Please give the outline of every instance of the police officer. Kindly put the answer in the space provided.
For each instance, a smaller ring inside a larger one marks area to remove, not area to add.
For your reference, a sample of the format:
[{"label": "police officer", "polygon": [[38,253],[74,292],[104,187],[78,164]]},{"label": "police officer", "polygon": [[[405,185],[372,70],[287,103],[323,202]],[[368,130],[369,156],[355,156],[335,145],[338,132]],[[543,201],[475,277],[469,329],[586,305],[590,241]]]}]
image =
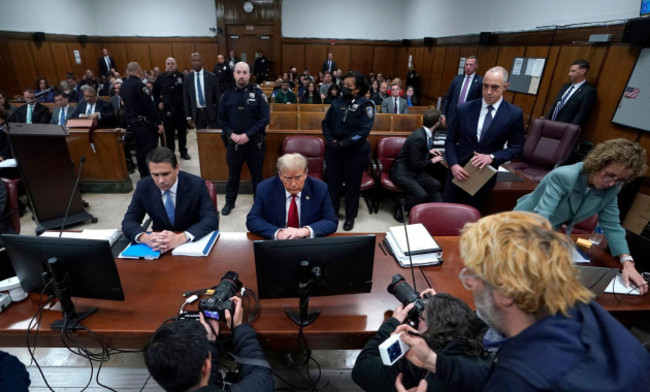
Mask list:
[{"label": "police officer", "polygon": [[158,107],[162,114],[163,123],[165,131],[166,147],[175,152],[175,136],[178,135],[178,145],[181,158],[187,160],[191,159],[187,151],[187,122],[185,118],[183,96],[183,83],[184,75],[178,71],[176,59],[169,57],[165,61],[166,72],[157,76],[153,90],[154,98],[158,103]]},{"label": "police officer", "polygon": [[129,132],[135,140],[136,154],[138,168],[141,178],[145,178],[150,174],[145,160],[149,152],[156,148],[158,140],[158,135],[163,133],[163,127],[151,91],[141,80],[142,70],[140,66],[137,62],[132,62],[127,65],[127,73],[129,76],[122,86],[120,93],[125,107],[127,127]]},{"label": "police officer", "polygon": [[256,82],[259,84],[263,83],[266,79],[268,75],[269,61],[264,55],[264,51],[260,50],[257,58],[254,64],[254,71],[256,78]]},{"label": "police officer", "polygon": [[244,161],[246,162],[251,175],[253,190],[253,194],[255,194],[257,184],[262,180],[262,172],[265,149],[265,128],[269,123],[269,116],[270,108],[265,95],[259,87],[249,84],[250,78],[250,67],[244,62],[238,62],[232,72],[237,85],[225,91],[219,104],[219,126],[222,130],[222,136],[227,146],[226,160],[229,167],[229,177],[226,190],[226,203],[222,210],[223,215],[229,215],[234,206],[238,193],[241,173]]},{"label": "police officer", "polygon": [[353,228],[358,209],[362,174],[367,169],[369,161],[370,147],[367,137],[373,125],[375,112],[373,103],[364,96],[368,88],[368,82],[362,73],[351,71],[343,78],[342,96],[333,101],[322,123],[322,128],[327,147],[325,157],[327,168],[327,182],[334,210],[338,213],[343,183],[345,183],[345,193],[346,201],[344,230],[349,231]]},{"label": "police officer", "polygon": [[212,72],[216,75],[217,87],[217,96],[219,99],[226,90],[234,85],[233,73],[234,63],[232,69],[225,61],[225,57],[220,53],[217,58],[217,63],[214,68]]}]

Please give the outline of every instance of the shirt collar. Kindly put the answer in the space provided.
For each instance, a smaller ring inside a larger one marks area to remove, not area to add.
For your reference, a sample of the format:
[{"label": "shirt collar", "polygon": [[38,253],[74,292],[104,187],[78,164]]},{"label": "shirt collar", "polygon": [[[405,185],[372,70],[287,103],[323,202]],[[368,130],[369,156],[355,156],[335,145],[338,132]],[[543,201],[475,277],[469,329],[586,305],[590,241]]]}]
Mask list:
[{"label": "shirt collar", "polygon": [[[172,186],[169,190],[171,194],[175,195],[177,194],[178,182],[178,175],[176,179],[176,180]],[[164,195],[164,191],[161,190],[161,195]]]},{"label": "shirt collar", "polygon": [[[288,199],[292,197],[290,196],[292,196],[290,192],[288,192],[285,188],[285,198]],[[296,194],[296,198],[299,199],[301,198],[302,191]]]},{"label": "shirt collar", "polygon": [[573,84],[574,89],[577,90],[586,82],[586,79],[578,83]]},{"label": "shirt collar", "polygon": [[[492,105],[494,109],[493,116],[495,112],[496,113],[500,105],[503,100],[503,97],[501,97],[496,103],[492,104]],[[486,103],[484,99],[482,99],[482,109],[488,108],[486,107],[490,105]]]},{"label": "shirt collar", "polygon": [[426,134],[429,139],[432,138],[432,130],[428,128],[425,126],[423,126],[424,130],[425,130]]}]

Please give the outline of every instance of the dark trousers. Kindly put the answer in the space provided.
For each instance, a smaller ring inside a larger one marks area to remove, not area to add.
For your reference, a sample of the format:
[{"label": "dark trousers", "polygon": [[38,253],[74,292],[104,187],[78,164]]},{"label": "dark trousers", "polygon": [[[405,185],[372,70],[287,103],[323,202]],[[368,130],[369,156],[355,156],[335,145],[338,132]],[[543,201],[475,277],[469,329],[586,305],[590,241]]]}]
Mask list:
[{"label": "dark trousers", "polygon": [[253,194],[255,195],[257,184],[262,181],[262,172],[264,160],[265,148],[264,142],[259,147],[255,141],[252,140],[244,145],[237,146],[229,142],[226,154],[226,159],[229,170],[229,176],[226,189],[226,204],[234,205],[238,194],[241,174],[244,162],[247,164],[252,180]]},{"label": "dark trousers", "polygon": [[368,169],[370,145],[367,141],[358,147],[350,149],[344,149],[334,150],[327,148],[325,156],[327,167],[327,171],[326,175],[330,196],[334,210],[337,214],[339,210],[343,184],[345,183],[345,196],[346,200],[345,219],[353,219],[357,217],[359,202],[361,181],[363,172]]},{"label": "dark trousers", "polygon": [[146,163],[146,159],[149,153],[157,147],[158,143],[158,134],[155,127],[151,125],[131,125],[129,130],[135,142],[136,155],[138,170],[142,179],[150,175],[148,167]]},{"label": "dark trousers", "polygon": [[405,202],[405,207],[408,212],[413,207],[418,204],[430,202],[438,202],[442,201],[442,197],[440,193],[442,187],[440,182],[427,172],[424,171],[417,173],[398,171],[391,173],[391,180],[404,191],[406,195]]},{"label": "dark trousers", "polygon": [[184,114],[180,112],[178,113],[167,112],[163,114],[163,123],[165,131],[166,142],[166,146],[173,151],[175,151],[175,135],[178,134],[178,144],[180,154],[187,154],[187,121]]},{"label": "dark trousers", "polygon": [[195,124],[197,130],[210,128],[213,129],[217,128],[217,123],[216,118],[213,122],[208,116],[207,108],[199,109],[197,107],[196,114],[196,119],[194,120]]},{"label": "dark trousers", "polygon": [[463,204],[469,205],[474,207],[480,211],[488,197],[490,192],[495,187],[497,175],[495,175],[473,196],[471,196],[466,192],[452,183],[453,177],[450,170],[448,171],[446,180],[444,197],[444,201],[447,202]]}]

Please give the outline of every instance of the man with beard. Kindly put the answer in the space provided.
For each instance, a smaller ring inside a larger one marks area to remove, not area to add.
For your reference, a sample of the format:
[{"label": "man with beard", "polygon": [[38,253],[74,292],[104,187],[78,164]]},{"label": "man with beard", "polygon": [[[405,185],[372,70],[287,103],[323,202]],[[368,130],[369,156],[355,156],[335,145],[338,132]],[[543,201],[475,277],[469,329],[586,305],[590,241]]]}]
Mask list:
[{"label": "man with beard", "polygon": [[[646,390],[650,376],[650,355],[634,337],[606,311],[593,301],[593,294],[579,282],[579,274],[572,263],[572,244],[566,236],[554,231],[549,221],[537,214],[526,212],[507,212],[488,216],[465,227],[460,242],[460,252],[465,265],[458,276],[464,287],[472,292],[478,315],[491,327],[505,335],[484,383],[483,391],[601,391]],[[430,350],[423,338],[404,333],[400,336],[411,347],[405,356],[417,366],[429,370],[443,380],[461,374],[465,378],[485,377],[484,368],[473,366]],[[403,324],[395,332],[416,331]]]}]

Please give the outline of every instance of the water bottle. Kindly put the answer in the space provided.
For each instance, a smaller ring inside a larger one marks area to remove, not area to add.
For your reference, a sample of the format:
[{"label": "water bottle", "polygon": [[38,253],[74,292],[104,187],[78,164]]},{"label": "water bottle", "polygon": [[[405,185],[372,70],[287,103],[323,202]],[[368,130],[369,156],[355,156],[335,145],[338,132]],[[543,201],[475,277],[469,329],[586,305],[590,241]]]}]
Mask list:
[{"label": "water bottle", "polygon": [[589,238],[590,242],[594,245],[599,245],[602,240],[604,236],[603,231],[599,224],[598,224],[592,233]]}]

